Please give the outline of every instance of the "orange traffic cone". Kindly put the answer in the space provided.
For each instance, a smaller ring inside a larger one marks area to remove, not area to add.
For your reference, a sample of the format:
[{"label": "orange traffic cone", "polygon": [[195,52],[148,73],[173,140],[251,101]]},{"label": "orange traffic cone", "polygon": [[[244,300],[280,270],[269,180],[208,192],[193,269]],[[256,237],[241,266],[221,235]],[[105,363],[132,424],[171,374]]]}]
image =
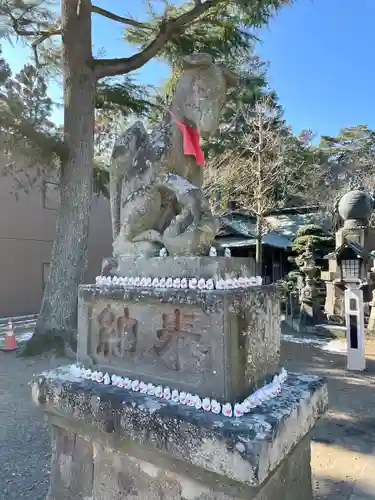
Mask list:
[{"label": "orange traffic cone", "polygon": [[8,330],[6,333],[5,340],[3,345],[1,349],[3,351],[13,351],[17,349],[16,337],[15,334],[12,321],[10,320],[9,319],[8,326]]}]

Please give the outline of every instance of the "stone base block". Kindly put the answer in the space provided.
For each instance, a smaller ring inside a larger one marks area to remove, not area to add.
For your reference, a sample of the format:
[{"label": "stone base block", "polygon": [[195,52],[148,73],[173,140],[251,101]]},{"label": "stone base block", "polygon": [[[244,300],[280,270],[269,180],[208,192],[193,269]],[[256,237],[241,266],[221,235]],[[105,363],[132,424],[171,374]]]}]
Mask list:
[{"label": "stone base block", "polygon": [[162,460],[157,464],[130,455],[125,452],[116,450],[99,440],[93,441],[83,438],[77,434],[59,426],[69,424],[51,417],[52,429],[52,438],[54,453],[48,500],[127,500],[131,499],[148,500],[291,500],[313,500],[310,458],[310,435],[306,436],[291,452],[263,484],[257,487],[243,487],[208,474],[201,474],[196,470],[188,472],[182,465],[177,463],[172,467],[166,467]]},{"label": "stone base block", "polygon": [[322,380],[313,376],[290,375],[279,397],[269,401],[246,416],[236,419],[208,413],[118,388],[75,379],[65,367],[39,376],[32,383],[34,401],[44,409],[52,425],[53,452],[50,489],[48,500],[126,500],[132,499],[147,500],[312,500],[309,434],[317,419],[327,410],[327,390]]},{"label": "stone base block", "polygon": [[172,257],[138,258],[123,257],[118,259],[114,258],[107,258],[103,260],[102,267],[102,274],[107,275],[141,277],[184,277],[188,278],[195,277],[207,279],[224,279],[242,276],[255,276],[255,271],[253,259],[242,258],[208,257]]},{"label": "stone base block", "polygon": [[116,287],[102,288],[91,285],[79,286],[78,357],[81,362],[96,364],[98,370],[171,387],[234,403],[261,385],[279,370],[280,339],[279,300],[277,291],[273,286],[255,287],[245,290],[184,290]]}]

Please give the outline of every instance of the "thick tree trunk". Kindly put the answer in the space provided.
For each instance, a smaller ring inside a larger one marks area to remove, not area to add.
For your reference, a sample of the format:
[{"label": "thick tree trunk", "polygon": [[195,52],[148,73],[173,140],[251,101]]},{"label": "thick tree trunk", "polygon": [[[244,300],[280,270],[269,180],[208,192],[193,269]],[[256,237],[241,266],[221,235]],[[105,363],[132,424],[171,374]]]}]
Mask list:
[{"label": "thick tree trunk", "polygon": [[92,67],[91,12],[90,0],[62,0],[62,34],[64,69],[64,138],[70,154],[61,167],[60,181],[61,204],[57,219],[56,234],[51,257],[50,274],[44,295],[39,316],[33,338],[26,344],[23,355],[37,354],[54,347],[61,348],[71,343],[75,337],[77,310],[77,287],[83,279],[87,261],[87,249],[92,193],[93,161],[95,80]]}]

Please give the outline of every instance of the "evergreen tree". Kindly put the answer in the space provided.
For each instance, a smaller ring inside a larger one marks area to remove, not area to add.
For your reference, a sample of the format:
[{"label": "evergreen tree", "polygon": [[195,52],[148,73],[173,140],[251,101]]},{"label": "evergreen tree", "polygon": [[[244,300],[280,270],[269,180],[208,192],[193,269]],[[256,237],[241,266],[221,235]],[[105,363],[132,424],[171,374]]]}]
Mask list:
[{"label": "evergreen tree", "polygon": [[322,136],[320,146],[321,151],[325,154],[329,168],[329,184],[332,191],[347,190],[354,179],[357,184],[361,184],[365,187],[373,187],[375,179],[375,131],[371,130],[367,125],[358,125],[341,129],[338,136]]},{"label": "evergreen tree", "polygon": [[296,264],[300,267],[303,263],[306,256],[306,252],[309,248],[313,252],[314,258],[318,261],[324,258],[329,253],[333,251],[335,247],[335,239],[333,235],[327,232],[321,227],[311,223],[310,225],[302,226],[298,229],[295,237],[292,243],[292,249],[296,256]]},{"label": "evergreen tree", "polygon": [[257,57],[251,55],[252,47],[249,47],[248,54],[244,55],[242,60],[240,59],[236,68],[240,84],[238,88],[234,90],[235,94],[235,99],[229,99],[223,111],[221,118],[221,123],[217,135],[206,142],[205,147],[206,155],[208,159],[214,158],[215,156],[237,148],[245,135],[251,141],[252,122],[250,117],[256,114],[256,104],[266,97],[268,106],[272,111],[272,119],[270,113],[267,119],[272,120],[271,127],[280,132],[284,128],[283,111],[282,107],[278,104],[278,98],[275,92],[270,90],[267,83],[267,69],[268,65]]},{"label": "evergreen tree", "polygon": [[298,281],[304,282],[305,278],[304,274],[301,270],[309,253],[312,252],[317,268],[316,281],[319,286],[324,286],[320,279],[320,274],[319,269],[322,269],[327,262],[323,260],[326,255],[334,250],[335,246],[335,238],[333,234],[324,230],[321,226],[313,224],[302,226],[298,229],[295,237],[292,243],[292,249],[295,257],[292,256],[293,268],[279,283],[282,293],[286,298],[292,292],[296,292],[298,287]]},{"label": "evergreen tree", "polygon": [[[201,0],[187,1],[180,8],[165,1],[164,12],[158,14],[152,1],[147,3],[150,7],[143,21],[121,16],[97,6],[90,0],[61,0],[61,21],[47,3],[39,0],[2,0],[0,7],[0,16],[8,22],[8,33],[29,38],[41,64],[51,61],[51,54],[55,57],[56,51],[44,53],[41,59],[38,47],[49,39],[61,35],[62,70],[64,93],[64,139],[63,146],[66,154],[61,157],[60,179],[61,195],[61,205],[58,215],[56,236],[52,253],[50,273],[34,335],[24,352],[37,353],[57,344],[66,346],[75,336],[77,312],[77,286],[83,279],[86,264],[89,223],[93,185],[92,167],[94,158],[95,100],[97,83],[104,79],[128,74],[140,68],[150,60],[183,43],[186,50],[204,48],[197,43],[208,33],[213,33],[215,26],[219,27],[225,35],[221,43],[222,49],[249,37],[252,28],[264,25],[287,0]],[[136,42],[135,35],[143,40],[139,50],[130,57],[106,59],[94,58],[92,48],[92,29],[91,22],[93,13],[123,24],[126,28],[125,39]],[[219,39],[216,35],[206,47],[213,51]],[[184,37],[185,33],[193,44],[189,47]]]},{"label": "evergreen tree", "polygon": [[[18,74],[13,75],[9,66],[4,59],[0,48],[0,130],[2,146],[8,160],[7,164],[2,166],[2,175],[11,175],[18,186],[27,191],[37,182],[39,177],[56,172],[58,157],[54,153],[61,145],[61,139],[58,131],[51,120],[53,103],[47,93],[47,85],[44,79],[37,71],[35,67],[29,64],[25,65]],[[13,152],[23,157],[26,161],[21,163],[13,160]]]},{"label": "evergreen tree", "polygon": [[278,199],[280,207],[302,206],[307,205],[324,204],[329,197],[327,191],[327,185],[328,167],[326,161],[326,156],[322,150],[313,144],[315,136],[312,131],[306,130],[294,136],[290,128],[284,136],[283,144],[284,154],[284,162],[283,166],[284,174],[278,189]]},{"label": "evergreen tree", "polygon": [[[196,51],[210,53],[215,60],[223,63],[239,76],[239,83],[229,96],[222,113],[218,134],[203,143],[206,157],[210,159],[217,155],[233,149],[248,131],[244,116],[249,114],[249,110],[254,108],[256,102],[267,94],[269,100],[277,111],[275,116],[278,126],[283,124],[282,116],[283,110],[279,104],[277,94],[268,88],[267,79],[268,64],[254,54],[254,47],[257,40],[253,29],[266,23],[271,12],[287,2],[275,0],[263,9],[256,8],[256,2],[222,2],[202,15],[199,21],[189,26],[184,32],[172,37],[160,53],[159,58],[170,63],[171,75],[156,97],[156,105],[149,118],[151,123],[159,120],[169,106],[175,85],[181,71],[181,59],[184,54]],[[163,14],[153,16],[149,31],[141,31],[134,28],[127,30],[125,37],[129,42],[144,46],[151,41],[156,24],[161,22]],[[170,6],[170,15],[177,15],[186,11],[189,3],[178,7]],[[247,3],[247,10],[241,9]]]}]

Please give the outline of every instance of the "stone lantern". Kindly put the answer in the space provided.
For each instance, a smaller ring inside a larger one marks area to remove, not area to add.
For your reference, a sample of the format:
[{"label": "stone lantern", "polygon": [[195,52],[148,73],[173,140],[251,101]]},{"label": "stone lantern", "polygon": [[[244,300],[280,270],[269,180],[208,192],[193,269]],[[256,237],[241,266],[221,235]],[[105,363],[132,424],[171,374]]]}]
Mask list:
[{"label": "stone lantern", "polygon": [[315,262],[312,246],[309,242],[306,250],[303,265],[299,268],[305,275],[305,284],[301,290],[300,300],[301,298],[300,315],[300,330],[308,326],[312,326],[317,324],[323,322],[323,316],[320,308],[320,304],[318,298],[318,293],[315,280],[318,269]]},{"label": "stone lantern", "polygon": [[372,254],[357,243],[349,239],[333,252],[325,257],[336,264],[336,276],[333,282],[334,286],[342,290],[344,295],[344,311],[348,345],[347,366],[349,370],[364,370],[366,365],[365,353],[364,304],[364,299],[363,288],[368,286],[368,270],[370,262],[373,258]]},{"label": "stone lantern", "polygon": [[369,222],[374,206],[374,197],[361,186],[346,193],[336,201],[335,208],[336,217],[341,221],[341,226],[336,233],[336,251],[326,256],[329,260],[329,269],[321,275],[326,284],[326,294],[325,311],[330,316],[345,317],[345,304],[344,297],[345,283],[352,282],[360,282],[365,302],[371,301],[374,274],[371,269],[372,263],[371,251],[375,249],[375,230],[369,227]]},{"label": "stone lantern", "polygon": [[342,245],[333,252],[327,255],[325,258],[335,263],[336,269],[336,275],[333,281],[334,284],[338,286],[345,286],[346,283],[357,283],[363,286],[368,284],[368,274],[367,269],[369,268],[371,253],[358,244],[349,240],[344,242]]}]

